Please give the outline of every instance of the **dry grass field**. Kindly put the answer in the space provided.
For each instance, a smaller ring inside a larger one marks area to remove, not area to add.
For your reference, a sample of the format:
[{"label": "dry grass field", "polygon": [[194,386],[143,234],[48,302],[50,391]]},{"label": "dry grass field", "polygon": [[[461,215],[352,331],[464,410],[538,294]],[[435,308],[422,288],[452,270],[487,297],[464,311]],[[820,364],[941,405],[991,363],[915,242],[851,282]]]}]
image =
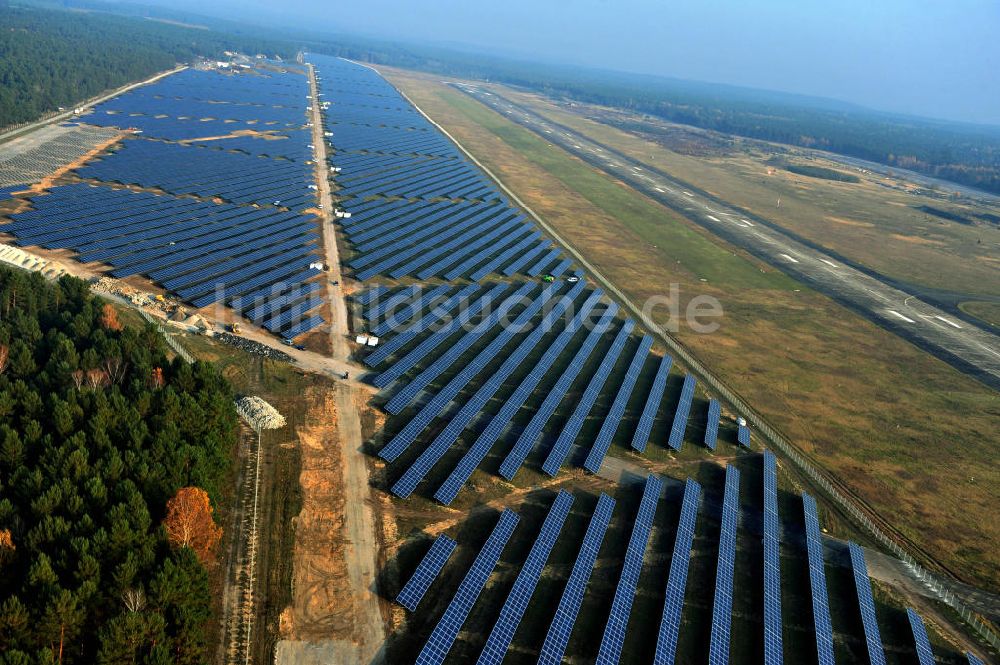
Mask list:
[{"label": "dry grass field", "polygon": [[[999,474],[992,462],[1000,416],[1000,396],[954,369],[718,239],[440,82],[431,77],[386,69],[388,78],[463,144],[636,303],[667,293],[670,284],[678,285],[682,305],[698,293],[715,296],[726,310],[719,331],[705,336],[682,328],[675,336],[756,407],[801,448],[846,483],[854,493],[895,524],[913,542],[966,580],[998,586],[1000,524],[991,516]],[[680,175],[712,190],[693,167]],[[854,220],[856,211],[831,210],[830,215]]]}]

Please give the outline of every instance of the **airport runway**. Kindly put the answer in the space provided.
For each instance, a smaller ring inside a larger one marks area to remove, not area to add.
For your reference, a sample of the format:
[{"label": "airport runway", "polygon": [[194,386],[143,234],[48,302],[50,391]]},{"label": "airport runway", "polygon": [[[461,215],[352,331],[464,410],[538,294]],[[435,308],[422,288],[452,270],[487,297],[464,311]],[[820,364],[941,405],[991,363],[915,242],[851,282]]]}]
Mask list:
[{"label": "airport runway", "polygon": [[792,236],[767,220],[755,215],[749,215],[711,197],[663,172],[642,164],[565,126],[553,122],[522,106],[475,85],[452,84],[458,89],[485,105],[602,171],[676,211],[726,240],[749,251],[761,259],[922,348],[993,388],[1000,390],[1000,338],[984,329],[958,318],[879,278]]}]

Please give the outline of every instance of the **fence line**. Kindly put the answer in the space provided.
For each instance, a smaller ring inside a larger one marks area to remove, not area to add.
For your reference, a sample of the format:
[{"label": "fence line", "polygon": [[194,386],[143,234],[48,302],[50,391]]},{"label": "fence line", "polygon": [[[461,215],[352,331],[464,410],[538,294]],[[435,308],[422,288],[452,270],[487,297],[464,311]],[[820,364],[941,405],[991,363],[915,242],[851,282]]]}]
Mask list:
[{"label": "fence line", "polygon": [[185,349],[170,335],[166,331],[157,321],[156,319],[142,308],[138,308],[138,311],[144,319],[155,327],[162,336],[173,351],[187,363],[193,363],[194,359],[186,349]]}]

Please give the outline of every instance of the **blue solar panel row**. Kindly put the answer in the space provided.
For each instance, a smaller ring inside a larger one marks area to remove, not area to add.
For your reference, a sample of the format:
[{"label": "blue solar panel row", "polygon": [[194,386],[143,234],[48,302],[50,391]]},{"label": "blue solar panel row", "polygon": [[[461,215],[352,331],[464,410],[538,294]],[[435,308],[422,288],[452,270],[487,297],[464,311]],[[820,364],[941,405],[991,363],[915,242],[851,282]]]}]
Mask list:
[{"label": "blue solar panel row", "polygon": [[654,422],[657,413],[664,393],[669,372],[673,362],[670,356],[664,355],[659,363],[655,377],[633,436],[631,447],[639,452],[643,452],[647,445]]},{"label": "blue solar panel row", "polygon": [[595,563],[615,506],[615,500],[602,493],[590,521],[578,554],[540,651],[538,665],[557,665],[561,663],[581,605]]},{"label": "blue solar panel row", "polygon": [[518,516],[510,510],[504,510],[483,548],[477,556],[444,613],[415,661],[417,665],[439,665],[443,662],[498,561],[504,548],[519,520]]},{"label": "blue solar panel row", "polygon": [[969,665],[985,665],[984,661],[979,658],[970,652],[966,652],[966,657]]},{"label": "blue solar panel row", "polygon": [[500,665],[511,643],[548,559],[550,553],[557,540],[574,501],[573,496],[562,489],[557,495],[545,519],[538,535],[521,569],[507,598],[502,607],[498,618],[487,639],[478,661],[478,665]]},{"label": "blue solar panel row", "polygon": [[433,581],[435,580],[457,546],[456,542],[447,536],[441,534],[435,540],[408,581],[398,594],[396,600],[410,611],[414,611]]},{"label": "blue solar panel row", "polygon": [[746,425],[738,425],[737,440],[741,446],[749,448],[751,444],[751,435],[749,427]]},{"label": "blue solar panel row", "polygon": [[588,316],[603,294],[602,290],[596,290],[585,300],[576,316],[557,337],[529,373],[522,381],[465,454],[436,493],[434,498],[446,505],[450,503],[464,484],[487,455],[513,417],[522,406],[555,361],[563,352],[570,340],[581,328]]},{"label": "blue solar panel row", "polygon": [[609,328],[617,311],[617,304],[611,303],[601,318],[591,331],[555,384],[547,393],[542,405],[538,408],[501,465],[499,471],[500,475],[507,480],[511,480],[524,462],[536,442],[544,427],[566,395],[570,387],[580,372],[603,335]]},{"label": "blue solar panel row", "polygon": [[[545,335],[549,333],[554,325],[583,289],[583,282],[578,282],[549,312],[542,321],[504,361],[500,368],[491,375],[437,436],[427,450],[436,449],[439,458],[447,446],[453,445],[459,435],[483,409],[513,372],[521,366]],[[500,429],[491,423],[466,453],[434,494],[434,498],[446,505],[451,503],[488,452],[490,447],[500,433]],[[551,346],[559,345],[562,335],[572,335],[583,321],[579,313],[568,328],[562,331]],[[586,299],[581,309],[588,311],[596,304],[601,295],[597,292]],[[544,354],[539,363],[552,364],[546,357],[559,355],[550,348]]]},{"label": "blue solar panel row", "polygon": [[721,404],[715,399],[710,399],[708,408],[705,435],[704,436],[704,443],[707,448],[714,451],[716,446],[721,414]]},{"label": "blue solar panel row", "polygon": [[[480,284],[474,283],[466,286],[442,302],[434,305],[430,312],[386,342],[382,343],[375,351],[364,358],[365,364],[371,366],[377,365],[436,324],[444,318],[449,316],[453,310],[463,304],[467,304],[467,300],[480,289]],[[502,284],[493,287],[499,295],[507,286]],[[476,306],[473,302],[470,308]]]},{"label": "blue solar panel row", "polygon": [[472,378],[484,370],[509,341],[537,314],[551,295],[551,289],[545,289],[542,294],[520,313],[512,324],[502,327],[501,332],[470,362],[461,369],[402,429],[380,452],[379,456],[388,461],[394,459],[414,441],[419,433],[423,431],[458,394]]},{"label": "blue solar panel row", "polygon": [[[464,335],[392,397],[384,408],[391,414],[397,414],[410,404],[417,395],[483,337],[490,333],[493,327],[507,318],[514,308],[523,304],[521,298],[534,290],[534,285],[528,284],[524,285],[531,288],[519,290],[482,322]],[[518,327],[526,325],[554,294],[554,288],[544,288],[541,293],[524,309],[518,315],[513,325],[500,325],[500,332],[490,343],[489,349],[499,349],[516,334],[522,330]],[[485,368],[485,364],[494,357],[483,351],[463,371],[474,366],[477,370]]]},{"label": "blue solar panel row", "polygon": [[769,451],[764,451],[763,489],[764,530],[763,537],[764,563],[763,571],[764,593],[764,665],[780,665],[783,661],[783,640],[781,611],[780,540],[779,530],[780,526],[777,503],[777,486],[776,457]]},{"label": "blue solar panel row", "polygon": [[[573,289],[558,301],[556,305],[504,361],[499,368],[490,375],[420,455],[394,486],[393,491],[400,497],[411,492],[438,460],[454,445],[461,433],[481,411],[507,378],[522,364],[541,339],[583,289],[584,283],[579,281]],[[446,480],[434,497],[443,503],[449,503],[459,491],[464,481],[457,477],[452,481]],[[503,347],[499,337],[492,342],[498,349]]]},{"label": "blue solar panel row", "polygon": [[740,475],[738,468],[731,464],[726,466],[726,472],[716,577],[712,624],[709,645],[709,665],[728,665],[731,634],[736,542],[739,519],[739,497]]},{"label": "blue solar panel row", "polygon": [[[469,326],[476,316],[485,308],[494,306],[494,301],[510,286],[502,283],[496,285],[456,317],[452,319],[431,335],[421,341],[417,346],[380,373],[372,381],[376,387],[384,388],[410,370],[434,349],[455,333]],[[503,309],[506,304],[528,293],[534,285],[524,284],[513,294],[500,303],[497,309]],[[489,316],[473,326],[466,334],[473,332],[488,324],[492,325]],[[366,364],[370,364],[366,358]]]},{"label": "blue solar panel row", "polygon": [[593,473],[598,473],[623,416],[634,387],[654,341],[651,336],[646,335],[642,339],[630,363],[623,381],[595,439],[584,463],[584,468]]},{"label": "blue solar panel row", "polygon": [[639,508],[627,548],[622,572],[617,585],[596,661],[597,665],[616,665],[619,661],[634,598],[658,502],[663,489],[662,480],[651,473],[647,478]]},{"label": "blue solar panel row", "polygon": [[372,334],[382,336],[397,329],[424,310],[431,311],[437,306],[446,301],[446,295],[453,287],[448,284],[443,284],[425,292],[421,291],[416,297],[402,307],[395,311],[388,311],[384,321],[372,328]]},{"label": "blue solar panel row", "polygon": [[675,662],[676,650],[680,629],[691,551],[701,496],[701,486],[690,477],[685,484],[681,510],[669,572],[663,614],[661,619],[653,661],[655,665],[671,665]]},{"label": "blue solar panel row", "polygon": [[913,608],[907,608],[907,614],[913,637],[919,665],[935,665],[935,661],[926,628],[922,619]]},{"label": "blue solar panel row", "polygon": [[[304,283],[320,272],[306,267],[318,259],[314,219],[293,213],[191,200],[79,184],[56,187],[32,200],[34,210],[16,215],[10,229],[19,235],[18,244],[45,243],[49,246],[79,250],[81,261],[102,261],[111,264],[115,276],[146,274],[197,307],[251,293],[261,301],[250,304],[248,298],[240,309],[267,306],[268,319],[294,302],[282,302],[281,298],[301,287],[306,295],[316,289]],[[301,323],[287,317],[278,319],[292,327],[275,330],[288,337],[288,330],[303,330]]]},{"label": "blue solar panel row", "polygon": [[630,319],[625,322],[588,385],[567,423],[565,424],[542,467],[548,475],[555,476],[568,456],[570,449],[599,395],[610,373],[617,361],[634,327],[634,322]]},{"label": "blue solar panel row", "polygon": [[881,639],[872,591],[863,550],[860,546],[851,541],[849,548],[855,585],[865,637],[866,644],[870,665],[886,665],[886,659]]},{"label": "blue solar panel row", "polygon": [[417,285],[411,285],[401,289],[390,296],[380,300],[374,305],[370,307],[364,315],[369,322],[379,319],[384,314],[394,307],[402,304],[418,293],[421,288]]},{"label": "blue solar panel row", "polygon": [[832,627],[825,570],[822,539],[815,498],[803,492],[802,497],[805,522],[811,593],[817,652],[819,665],[835,665]]},{"label": "blue solar panel row", "polygon": [[678,450],[682,447],[693,399],[696,381],[693,375],[687,374],[684,379],[681,393],[672,423],[671,429],[668,440],[668,446],[674,450]]}]

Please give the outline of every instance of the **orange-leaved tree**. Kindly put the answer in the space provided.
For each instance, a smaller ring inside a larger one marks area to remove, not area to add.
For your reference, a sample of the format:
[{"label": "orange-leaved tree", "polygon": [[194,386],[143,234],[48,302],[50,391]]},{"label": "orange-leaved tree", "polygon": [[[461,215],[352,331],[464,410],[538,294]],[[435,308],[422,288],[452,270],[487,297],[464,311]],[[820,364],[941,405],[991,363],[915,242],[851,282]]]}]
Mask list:
[{"label": "orange-leaved tree", "polygon": [[215,551],[222,537],[222,528],[216,525],[212,517],[213,512],[207,492],[197,487],[182,487],[167,504],[167,514],[163,523],[172,544],[178,547],[190,547],[203,564],[207,564],[214,560]]},{"label": "orange-leaved tree", "polygon": [[123,327],[118,318],[116,310],[110,303],[103,304],[100,320],[100,324],[103,328],[114,331],[121,331]]}]

